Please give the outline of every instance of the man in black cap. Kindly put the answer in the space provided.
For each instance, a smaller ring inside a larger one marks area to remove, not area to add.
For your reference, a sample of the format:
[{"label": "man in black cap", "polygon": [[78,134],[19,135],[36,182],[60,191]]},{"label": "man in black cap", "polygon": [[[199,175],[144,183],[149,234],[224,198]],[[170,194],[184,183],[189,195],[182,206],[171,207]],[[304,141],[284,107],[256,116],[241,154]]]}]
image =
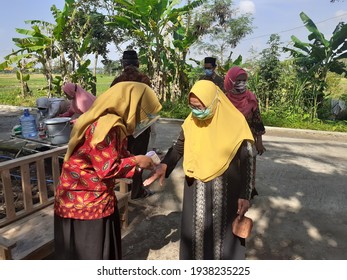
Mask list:
[{"label": "man in black cap", "polygon": [[[135,50],[127,50],[123,52],[122,60],[123,71],[120,76],[116,77],[111,84],[111,87],[117,83],[125,81],[131,81],[144,83],[151,87],[151,83],[149,77],[139,71],[139,60],[137,54]],[[147,153],[148,146],[151,133],[151,127],[149,127],[138,136],[135,138],[132,136],[128,136],[128,150],[134,155],[143,155]],[[149,189],[144,187],[142,177],[142,171],[140,172],[136,172],[132,179],[133,179],[133,183],[129,185],[129,192],[131,189],[131,199],[138,199],[145,198],[155,193]]]},{"label": "man in black cap", "polygon": [[200,76],[200,80],[209,80],[213,82],[224,92],[224,78],[223,78],[215,73],[215,70],[217,66],[216,63],[216,58],[212,57],[205,57],[204,61],[204,65],[205,75],[201,77]]},{"label": "man in black cap", "polygon": [[123,68],[123,71],[120,76],[116,77],[111,84],[111,86],[112,86],[117,83],[123,81],[133,81],[142,82],[150,86],[151,86],[151,83],[149,77],[139,71],[139,61],[136,50],[127,50],[123,52],[123,55],[121,60]]}]

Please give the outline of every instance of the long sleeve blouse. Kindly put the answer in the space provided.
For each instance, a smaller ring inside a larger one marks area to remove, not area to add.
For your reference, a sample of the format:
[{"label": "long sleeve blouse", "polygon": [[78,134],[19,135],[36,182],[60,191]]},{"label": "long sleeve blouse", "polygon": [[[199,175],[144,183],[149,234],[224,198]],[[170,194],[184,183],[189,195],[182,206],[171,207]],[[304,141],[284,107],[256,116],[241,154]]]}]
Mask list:
[{"label": "long sleeve blouse", "polygon": [[257,107],[250,115],[248,118],[246,118],[252,133],[255,136],[259,136],[265,134],[265,128],[262,119],[259,107]]},{"label": "long sleeve blouse", "polygon": [[112,128],[103,141],[95,146],[91,144],[92,136],[98,122],[95,122],[86,130],[84,142],[77,147],[69,159],[63,163],[62,171],[56,191],[55,202],[55,214],[61,217],[85,220],[99,219],[111,215],[114,211],[116,204],[116,197],[114,191],[115,179],[120,178],[130,178],[134,175],[136,164],[135,157],[127,151],[127,138],[120,142],[118,128]]},{"label": "long sleeve blouse", "polygon": [[[251,195],[253,174],[252,169],[254,168],[252,159],[253,155],[252,153],[251,144],[247,145],[248,141],[245,140],[240,147],[233,161],[236,160],[238,161],[237,165],[239,166],[240,170],[239,174],[240,178],[240,187],[241,191],[239,197],[245,199],[249,200]],[[180,134],[175,144],[170,148],[165,156],[161,162],[166,164],[167,168],[165,176],[167,178],[175,168],[177,164],[184,155],[184,134],[182,129]],[[187,176],[185,178],[189,186],[192,185],[195,179]]]}]

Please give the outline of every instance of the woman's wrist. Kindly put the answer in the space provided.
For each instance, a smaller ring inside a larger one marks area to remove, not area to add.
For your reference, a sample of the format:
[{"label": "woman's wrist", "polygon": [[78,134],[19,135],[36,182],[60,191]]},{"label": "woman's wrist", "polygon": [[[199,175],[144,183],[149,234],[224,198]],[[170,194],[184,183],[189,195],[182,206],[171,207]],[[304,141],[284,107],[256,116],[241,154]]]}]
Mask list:
[{"label": "woman's wrist", "polygon": [[137,158],[138,157],[134,156],[135,170],[139,172],[143,171],[142,170],[139,165],[138,160],[137,162]]}]

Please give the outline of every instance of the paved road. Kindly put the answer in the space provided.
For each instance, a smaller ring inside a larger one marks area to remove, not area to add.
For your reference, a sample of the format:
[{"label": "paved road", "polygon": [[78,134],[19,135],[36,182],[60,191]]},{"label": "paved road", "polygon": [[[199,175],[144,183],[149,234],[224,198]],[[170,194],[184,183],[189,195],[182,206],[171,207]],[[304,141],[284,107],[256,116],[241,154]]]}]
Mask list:
[{"label": "paved road", "polygon": [[[256,184],[260,195],[255,198],[248,214],[254,221],[254,228],[251,236],[247,242],[247,259],[289,260],[294,259],[316,260],[327,259],[347,259],[347,244],[346,240],[347,224],[347,133],[325,133],[302,130],[282,129],[268,127],[263,140],[267,150],[263,155],[258,157]],[[150,188],[159,191],[154,196],[142,201],[129,204],[133,207],[131,219],[133,223],[130,227],[129,232],[123,239],[125,259],[178,259],[179,227],[182,196],[182,186],[184,178],[181,166],[178,166],[162,189],[156,183]],[[158,124],[159,148],[165,150],[177,136],[180,128],[180,123],[167,123],[163,122]]]},{"label": "paved road", "polygon": [[[248,215],[254,219],[254,226],[251,236],[247,241],[247,259],[264,259],[287,260],[291,259],[322,260],[347,259],[347,244],[346,240],[347,222],[347,133],[332,133],[274,128],[267,127],[267,132],[263,139],[267,151],[257,159],[257,188],[260,194],[254,200]],[[184,175],[180,164],[167,180],[163,189],[155,182],[150,188],[157,191],[155,195],[144,200],[130,202],[130,225],[123,238],[123,251],[124,259],[139,259],[170,260],[178,258],[179,227]],[[180,122],[161,120],[157,126],[157,147],[165,151],[177,137],[180,129]],[[16,114],[9,117],[4,110],[0,112],[0,138],[9,136],[6,129],[13,126],[17,119]]]}]

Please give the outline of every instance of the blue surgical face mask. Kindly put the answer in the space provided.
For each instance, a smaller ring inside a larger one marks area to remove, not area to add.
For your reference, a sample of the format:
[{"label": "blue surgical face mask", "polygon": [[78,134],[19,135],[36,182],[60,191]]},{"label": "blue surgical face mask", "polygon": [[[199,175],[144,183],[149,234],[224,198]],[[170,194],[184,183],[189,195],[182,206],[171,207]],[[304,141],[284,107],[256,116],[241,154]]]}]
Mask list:
[{"label": "blue surgical face mask", "polygon": [[192,112],[193,117],[194,117],[200,120],[206,120],[212,118],[214,114],[214,110],[216,103],[216,102],[218,99],[216,93],[216,95],[210,106],[202,110],[194,107],[192,108],[191,106]]},{"label": "blue surgical face mask", "polygon": [[205,69],[205,72],[206,76],[212,76],[213,74],[213,69]]},{"label": "blue surgical face mask", "polygon": [[209,118],[210,116],[211,118],[211,109],[209,108],[204,109],[206,110],[192,109],[192,115],[196,118],[200,120],[204,120]]}]

